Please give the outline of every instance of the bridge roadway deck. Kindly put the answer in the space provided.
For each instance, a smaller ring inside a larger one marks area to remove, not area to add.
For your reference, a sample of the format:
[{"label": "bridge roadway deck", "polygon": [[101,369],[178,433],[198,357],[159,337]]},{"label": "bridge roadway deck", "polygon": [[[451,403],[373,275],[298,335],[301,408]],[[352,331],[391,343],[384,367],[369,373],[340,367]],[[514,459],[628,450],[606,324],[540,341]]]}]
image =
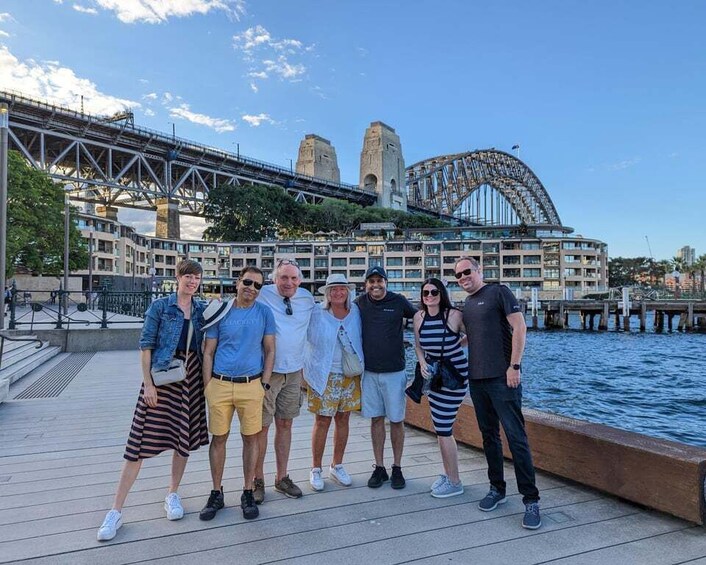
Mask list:
[{"label": "bridge roadway deck", "polygon": [[[539,472],[544,524],[537,532],[521,529],[522,505],[513,479],[509,481],[509,502],[490,514],[481,512],[475,506],[487,490],[485,461],[479,450],[460,448],[460,465],[466,490],[463,496],[437,501],[427,490],[440,468],[439,453],[433,436],[408,428],[404,467],[408,481],[406,489],[395,491],[387,485],[372,491],[365,484],[370,472],[371,452],[367,421],[354,414],[345,462],[355,481],[351,488],[342,488],[327,482],[325,492],[314,493],[305,487],[302,500],[290,500],[272,490],[273,454],[267,456],[267,497],[258,520],[245,522],[236,503],[241,485],[238,433],[231,437],[224,484],[227,507],[211,522],[199,522],[197,515],[210,488],[207,448],[193,453],[180,490],[187,513],[183,521],[167,522],[162,507],[169,471],[169,458],[164,455],[146,462],[124,509],[124,525],[113,542],[96,543],[95,532],[112,500],[139,382],[138,357],[135,351],[97,352],[57,398],[10,401],[0,406],[0,563],[136,563],[350,563],[506,563],[623,564],[706,563],[706,529],[610,497]],[[294,424],[290,471],[295,482],[307,487],[312,417],[306,412]],[[16,394],[40,377],[36,373],[15,384],[12,392]],[[508,464],[507,476],[514,476]]]}]

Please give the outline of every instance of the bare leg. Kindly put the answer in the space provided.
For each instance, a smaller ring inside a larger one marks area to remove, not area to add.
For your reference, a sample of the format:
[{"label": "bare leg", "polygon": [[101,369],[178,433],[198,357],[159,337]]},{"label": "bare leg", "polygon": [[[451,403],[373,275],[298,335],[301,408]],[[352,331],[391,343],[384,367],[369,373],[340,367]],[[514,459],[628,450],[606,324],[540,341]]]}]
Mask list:
[{"label": "bare leg", "polygon": [[122,509],[127,496],[133,485],[138,475],[142,465],[142,461],[141,459],[137,461],[125,461],[121,473],[112,508],[122,513]]},{"label": "bare leg", "polygon": [[180,455],[175,451],[173,453],[171,471],[171,478],[169,488],[169,493],[177,492],[184,473],[188,458]]},{"label": "bare leg", "polygon": [[277,472],[276,478],[277,482],[287,475],[287,470],[291,444],[291,431],[293,420],[289,419],[275,418],[275,436],[274,440]]},{"label": "bare leg", "polygon": [[209,450],[209,455],[210,467],[213,483],[213,490],[220,490],[222,485],[222,481],[226,457],[226,444],[229,434],[228,433],[219,436],[213,435],[212,438]]},{"label": "bare leg", "polygon": [[326,440],[332,418],[327,416],[316,415],[314,425],[312,429],[312,467],[322,467],[322,459]]},{"label": "bare leg", "polygon": [[458,468],[458,454],[456,442],[454,436],[437,436],[444,468],[446,474],[452,483],[458,483],[460,480]]},{"label": "bare leg", "polygon": [[258,448],[258,453],[254,476],[256,478],[264,479],[264,462],[267,450],[268,440],[269,425],[267,426],[263,426],[261,431],[257,434]]},{"label": "bare leg", "polygon": [[404,422],[390,422],[390,433],[393,452],[393,464],[400,467],[404,444]]},{"label": "bare leg", "polygon": [[333,464],[335,465],[342,464],[345,451],[349,435],[349,424],[350,412],[337,412],[335,416],[334,441]]},{"label": "bare leg", "polygon": [[373,450],[376,465],[380,466],[384,466],[384,448],[386,431],[385,428],[385,420],[384,415],[380,417],[373,417],[371,420],[371,434]]},{"label": "bare leg", "polygon": [[248,490],[253,488],[253,483],[255,476],[255,468],[257,463],[259,442],[258,434],[248,435],[241,434],[243,445],[242,459],[243,463],[244,485],[243,489]]}]

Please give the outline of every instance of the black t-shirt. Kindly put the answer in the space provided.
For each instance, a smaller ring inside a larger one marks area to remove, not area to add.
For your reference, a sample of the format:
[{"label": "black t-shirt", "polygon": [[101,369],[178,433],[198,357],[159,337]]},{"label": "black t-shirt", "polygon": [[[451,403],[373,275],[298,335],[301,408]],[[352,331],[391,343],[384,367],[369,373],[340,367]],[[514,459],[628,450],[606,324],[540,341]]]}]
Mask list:
[{"label": "black t-shirt", "polygon": [[512,345],[512,329],[507,319],[508,315],[521,311],[518,302],[510,290],[505,286],[497,284],[487,284],[474,294],[467,297],[463,309],[463,320],[468,338],[469,358],[469,377],[474,380],[504,377],[511,361]]},{"label": "black t-shirt", "polygon": [[365,369],[380,373],[397,372],[405,369],[405,353],[403,341],[403,318],[412,318],[417,311],[414,307],[404,296],[388,291],[382,300],[372,300],[367,293],[357,298],[356,302],[360,309],[362,324],[362,337],[365,362]]}]

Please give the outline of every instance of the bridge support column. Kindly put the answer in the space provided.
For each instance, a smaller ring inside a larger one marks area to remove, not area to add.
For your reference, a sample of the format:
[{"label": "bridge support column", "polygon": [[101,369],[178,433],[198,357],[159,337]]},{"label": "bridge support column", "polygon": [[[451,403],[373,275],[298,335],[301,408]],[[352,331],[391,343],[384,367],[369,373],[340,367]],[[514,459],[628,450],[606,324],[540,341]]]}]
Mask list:
[{"label": "bridge support column", "polygon": [[109,220],[118,221],[118,207],[107,205],[97,205],[95,208],[95,212],[97,216],[103,217]]},{"label": "bridge support column", "polygon": [[640,306],[640,332],[645,332],[646,330],[646,320],[647,306],[645,302],[642,302]]},{"label": "bridge support column", "polygon": [[678,331],[685,331],[687,321],[688,313],[686,312],[681,312],[679,315],[678,327]]},{"label": "bridge support column", "polygon": [[623,316],[623,328],[625,332],[629,332],[630,330],[630,314]]},{"label": "bridge support column", "polygon": [[660,310],[655,310],[654,325],[655,332],[660,333],[664,330],[664,312]]},{"label": "bridge support column", "polygon": [[667,317],[667,328],[669,332],[673,332],[673,314],[666,312],[668,313],[665,313]]},{"label": "bridge support column", "polygon": [[559,324],[558,324],[561,329],[565,329],[567,327],[566,312],[564,302],[562,301],[559,306]]},{"label": "bridge support column", "polygon": [[407,196],[405,186],[405,168],[400,139],[393,128],[377,120],[366,129],[361,155],[360,168],[360,188],[377,191],[378,197],[378,206],[407,211]]},{"label": "bridge support column", "polygon": [[155,234],[157,238],[180,239],[180,219],[179,214],[178,201],[165,198],[157,200],[157,216]]},{"label": "bridge support column", "polygon": [[336,152],[330,141],[314,134],[307,134],[300,144],[296,166],[297,173],[332,181],[336,183],[340,183],[340,171],[337,162],[337,157]]},{"label": "bridge support column", "polygon": [[693,330],[694,324],[693,325],[694,317],[694,304],[690,301],[687,306],[686,330],[689,331]]}]

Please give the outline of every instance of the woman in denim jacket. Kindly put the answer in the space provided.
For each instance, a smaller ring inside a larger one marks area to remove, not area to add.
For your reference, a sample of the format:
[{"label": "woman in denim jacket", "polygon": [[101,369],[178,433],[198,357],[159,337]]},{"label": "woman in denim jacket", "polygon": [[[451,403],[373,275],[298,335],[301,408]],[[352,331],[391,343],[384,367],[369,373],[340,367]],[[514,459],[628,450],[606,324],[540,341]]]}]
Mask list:
[{"label": "woman in denim jacket", "polygon": [[[193,298],[201,283],[202,267],[197,261],[184,260],[177,267],[177,292],[167,297],[156,300],[147,311],[139,344],[141,352],[141,364],[143,380],[124,455],[125,461],[112,507],[98,531],[97,540],[103,541],[112,539],[122,524],[122,508],[128,493],[137,477],[143,460],[167,450],[173,450],[171,480],[164,506],[168,520],[182,519],[184,512],[177,490],[184,472],[189,453],[208,443],[204,390],[201,367],[202,359],[201,347],[204,307]],[[179,382],[155,387],[150,372],[167,369],[173,357],[186,359],[186,378]],[[192,325],[192,338],[188,340],[189,326]]]}]

